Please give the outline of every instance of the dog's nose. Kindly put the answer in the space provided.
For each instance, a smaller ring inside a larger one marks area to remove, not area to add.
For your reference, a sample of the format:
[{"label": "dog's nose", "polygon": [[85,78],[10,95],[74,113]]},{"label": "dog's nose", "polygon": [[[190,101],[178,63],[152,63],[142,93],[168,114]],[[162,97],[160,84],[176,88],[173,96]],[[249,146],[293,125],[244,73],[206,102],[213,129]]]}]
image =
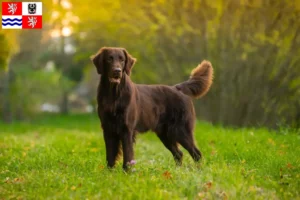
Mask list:
[{"label": "dog's nose", "polygon": [[115,68],[114,71],[114,73],[121,73],[121,69],[119,68]]}]

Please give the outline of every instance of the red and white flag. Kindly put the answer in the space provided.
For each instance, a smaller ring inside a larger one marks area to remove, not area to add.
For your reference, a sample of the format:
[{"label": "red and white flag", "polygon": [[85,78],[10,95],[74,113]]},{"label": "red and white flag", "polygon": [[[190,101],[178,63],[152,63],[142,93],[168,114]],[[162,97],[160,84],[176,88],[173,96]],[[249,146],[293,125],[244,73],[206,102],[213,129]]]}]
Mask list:
[{"label": "red and white flag", "polygon": [[2,2],[2,29],[41,29],[42,27],[42,2]]}]

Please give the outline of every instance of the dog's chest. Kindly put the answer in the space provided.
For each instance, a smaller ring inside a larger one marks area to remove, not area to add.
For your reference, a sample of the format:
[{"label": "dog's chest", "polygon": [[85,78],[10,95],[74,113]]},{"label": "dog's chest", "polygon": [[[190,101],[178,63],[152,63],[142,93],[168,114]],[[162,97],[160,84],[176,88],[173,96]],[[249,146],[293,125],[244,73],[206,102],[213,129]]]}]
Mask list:
[{"label": "dog's chest", "polygon": [[114,112],[104,112],[103,120],[102,121],[104,122],[103,125],[107,131],[108,131],[115,134],[120,134],[127,130],[127,127],[125,123],[125,116],[123,112],[119,112],[118,111]]},{"label": "dog's chest", "polygon": [[119,124],[123,122],[124,122],[125,117],[125,108],[120,105],[115,103],[116,104],[111,104],[103,102],[103,103],[100,104],[98,108],[98,112],[101,113],[100,116],[102,118],[101,120],[105,121],[105,123]]}]

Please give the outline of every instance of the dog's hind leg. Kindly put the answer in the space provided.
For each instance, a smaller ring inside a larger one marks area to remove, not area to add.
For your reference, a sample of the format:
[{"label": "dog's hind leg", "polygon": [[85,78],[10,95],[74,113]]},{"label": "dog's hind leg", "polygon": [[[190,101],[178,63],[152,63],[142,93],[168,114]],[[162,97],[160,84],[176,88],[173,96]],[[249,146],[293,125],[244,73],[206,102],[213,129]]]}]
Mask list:
[{"label": "dog's hind leg", "polygon": [[168,138],[167,134],[165,133],[157,133],[157,135],[160,139],[164,145],[172,154],[177,165],[181,165],[182,163],[182,159],[183,155],[182,151],[180,151],[176,142],[176,141],[171,138]]},{"label": "dog's hind leg", "polygon": [[193,160],[197,162],[201,159],[202,155],[200,151],[196,146],[194,142],[193,136],[192,133],[185,132],[185,134],[177,138],[177,142],[185,148],[189,153],[193,159]]}]

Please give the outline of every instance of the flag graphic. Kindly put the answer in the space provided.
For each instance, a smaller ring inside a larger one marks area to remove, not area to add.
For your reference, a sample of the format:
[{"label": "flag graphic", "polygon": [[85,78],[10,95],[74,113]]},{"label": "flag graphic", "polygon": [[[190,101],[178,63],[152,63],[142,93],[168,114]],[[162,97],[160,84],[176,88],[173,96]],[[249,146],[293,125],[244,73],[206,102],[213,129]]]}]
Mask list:
[{"label": "flag graphic", "polygon": [[2,16],[2,28],[5,29],[22,29],[22,16]]},{"label": "flag graphic", "polygon": [[41,29],[42,27],[42,2],[2,2],[2,29]]},{"label": "flag graphic", "polygon": [[22,2],[2,2],[2,16],[11,15],[9,16],[14,15],[22,15]]},{"label": "flag graphic", "polygon": [[32,28],[38,29],[42,28],[42,16],[24,16],[22,17],[23,23],[23,24],[22,28],[25,29],[34,29]]}]

